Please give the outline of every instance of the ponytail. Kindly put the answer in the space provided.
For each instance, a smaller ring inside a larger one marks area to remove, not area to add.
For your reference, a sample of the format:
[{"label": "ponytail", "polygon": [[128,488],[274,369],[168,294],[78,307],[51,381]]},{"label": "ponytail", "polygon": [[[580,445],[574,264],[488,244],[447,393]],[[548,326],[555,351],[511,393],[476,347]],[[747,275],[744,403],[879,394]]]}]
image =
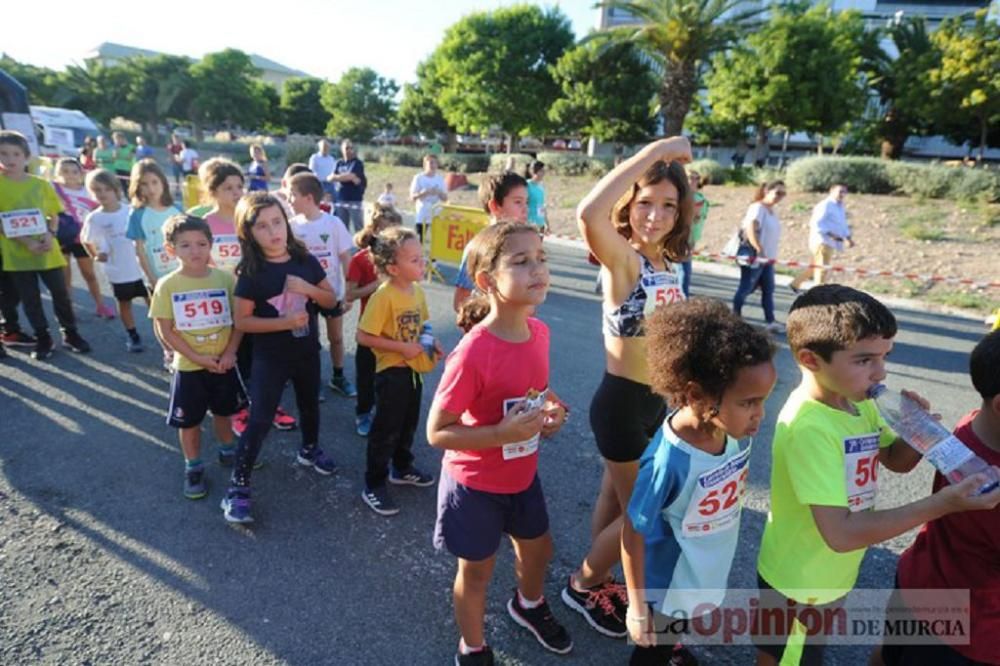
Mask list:
[{"label": "ponytail", "polygon": [[462,303],[456,317],[456,324],[464,333],[468,333],[473,327],[481,322],[489,314],[491,307],[489,300],[486,295],[476,289],[473,294]]},{"label": "ponytail", "polygon": [[354,236],[354,243],[359,249],[372,248],[379,232],[390,226],[403,224],[402,216],[391,206],[386,206],[376,203],[374,206],[371,216],[367,224],[358,232]]}]

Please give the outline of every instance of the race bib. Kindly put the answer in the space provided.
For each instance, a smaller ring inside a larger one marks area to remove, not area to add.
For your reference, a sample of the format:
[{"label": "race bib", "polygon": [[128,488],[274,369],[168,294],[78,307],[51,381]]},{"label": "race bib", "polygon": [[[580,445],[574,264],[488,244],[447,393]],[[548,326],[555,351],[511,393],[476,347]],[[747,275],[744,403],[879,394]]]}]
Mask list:
[{"label": "race bib", "polygon": [[738,525],[743,499],[746,489],[749,466],[750,446],[719,466],[700,475],[697,481],[682,522],[682,532],[684,537],[702,537],[728,530]]},{"label": "race bib", "polygon": [[845,463],[845,478],[846,482],[848,507],[851,512],[863,511],[874,507],[877,490],[877,478],[879,447],[879,434],[872,434],[848,438],[844,439]]},{"label": "race bib", "polygon": [[241,258],[241,249],[238,236],[233,234],[214,235],[211,256],[213,261],[217,267],[227,269],[235,269]]},{"label": "race bib", "polygon": [[[525,457],[537,452],[540,435],[536,435],[528,440],[503,445],[502,450],[503,460],[510,460]],[[528,409],[536,409],[541,407],[545,402],[547,390],[541,392],[531,391],[526,397],[506,399],[503,402],[503,414],[505,415],[513,408],[522,402],[526,403]]]},{"label": "race bib", "polygon": [[151,261],[152,267],[154,272],[157,277],[161,277],[174,270],[178,267],[178,260],[167,252],[165,247],[161,246],[148,246],[148,255]]},{"label": "race bib", "polygon": [[0,213],[4,234],[9,238],[41,235],[47,233],[48,229],[44,215],[38,208],[9,211]]},{"label": "race bib", "polygon": [[327,250],[316,250],[310,249],[310,253],[318,260],[324,272],[328,275],[330,272],[333,265],[333,256],[331,252]]},{"label": "race bib", "polygon": [[658,307],[684,300],[678,276],[674,273],[664,272],[659,272],[641,276],[641,284],[646,296],[644,314],[649,317]]},{"label": "race bib", "polygon": [[191,331],[211,329],[232,326],[232,319],[227,292],[223,289],[209,289],[176,293],[172,295],[172,306],[176,329],[180,331]]}]

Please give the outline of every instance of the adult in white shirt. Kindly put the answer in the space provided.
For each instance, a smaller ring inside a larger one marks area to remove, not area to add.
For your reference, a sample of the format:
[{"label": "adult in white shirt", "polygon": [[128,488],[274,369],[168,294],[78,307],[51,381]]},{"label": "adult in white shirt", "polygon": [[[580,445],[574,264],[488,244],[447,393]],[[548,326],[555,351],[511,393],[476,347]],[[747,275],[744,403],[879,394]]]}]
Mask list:
[{"label": "adult in white shirt", "polygon": [[808,242],[812,265],[799,273],[790,284],[790,288],[797,294],[803,282],[812,276],[815,284],[822,284],[834,252],[842,251],[845,241],[849,247],[855,247],[848,222],[844,202],[848,189],[846,185],[836,183],[830,189],[827,197],[814,207],[810,221],[810,230]]},{"label": "adult in white shirt", "polygon": [[321,182],[324,192],[324,201],[333,202],[335,198],[335,183],[328,180],[329,176],[333,174],[336,162],[336,158],[330,154],[331,146],[329,142],[325,139],[320,139],[317,144],[317,152],[310,156],[308,163],[309,168]]},{"label": "adult in white shirt", "polygon": [[780,332],[784,327],[775,320],[774,311],[775,270],[774,261],[777,257],[781,232],[781,226],[775,210],[776,205],[787,195],[784,181],[776,180],[761,184],[741,224],[744,238],[756,251],[756,261],[748,265],[741,265],[741,279],[733,303],[734,312],[739,315],[745,300],[753,290],[759,286],[762,292],[761,301],[764,312],[767,331]]},{"label": "adult in white shirt", "polygon": [[438,171],[438,162],[436,156],[432,154],[426,154],[423,159],[423,171],[413,177],[410,188],[410,197],[416,204],[415,224],[421,243],[423,243],[425,225],[430,225],[433,215],[433,209],[436,204],[448,201],[447,190],[443,177]]}]

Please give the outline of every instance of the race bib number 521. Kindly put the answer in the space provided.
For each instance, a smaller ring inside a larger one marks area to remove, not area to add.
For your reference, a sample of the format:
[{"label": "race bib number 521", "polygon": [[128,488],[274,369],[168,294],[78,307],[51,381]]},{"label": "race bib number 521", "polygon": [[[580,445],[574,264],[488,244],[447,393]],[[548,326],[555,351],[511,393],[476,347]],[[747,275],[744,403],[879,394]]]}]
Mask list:
[{"label": "race bib number 521", "polygon": [[41,235],[48,231],[44,215],[39,209],[22,209],[0,213],[4,234],[9,238],[15,238],[28,236]]},{"label": "race bib number 521", "polygon": [[204,290],[176,293],[172,295],[172,304],[175,323],[175,327],[180,331],[195,331],[232,326],[232,319],[227,292],[223,289],[216,290]]}]

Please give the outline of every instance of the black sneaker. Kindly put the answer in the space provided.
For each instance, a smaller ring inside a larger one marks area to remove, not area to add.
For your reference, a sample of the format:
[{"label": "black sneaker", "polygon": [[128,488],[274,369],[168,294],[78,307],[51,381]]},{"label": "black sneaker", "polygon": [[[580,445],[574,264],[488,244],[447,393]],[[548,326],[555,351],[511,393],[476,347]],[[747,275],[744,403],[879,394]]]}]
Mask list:
[{"label": "black sneaker", "polygon": [[63,332],[63,340],[65,345],[72,351],[79,353],[87,353],[91,351],[91,347],[80,335],[75,329],[69,329]]},{"label": "black sneaker", "polygon": [[411,485],[421,487],[427,487],[433,485],[435,481],[434,477],[422,472],[412,465],[409,469],[400,471],[391,466],[388,481],[396,485]]},{"label": "black sneaker", "polygon": [[16,332],[5,333],[0,337],[0,341],[5,345],[13,347],[30,347],[35,345],[37,341],[35,337],[27,334],[21,331],[14,331]]},{"label": "black sneaker", "polygon": [[543,599],[541,604],[537,607],[529,609],[520,605],[518,592],[515,588],[513,597],[507,604],[508,613],[515,622],[530,631],[544,648],[559,654],[565,654],[571,651],[573,644],[568,632],[553,616],[547,602]]},{"label": "black sneaker", "polygon": [[625,612],[617,601],[617,591],[612,584],[604,584],[581,591],[574,589],[571,577],[561,593],[561,598],[566,605],[581,614],[592,628],[604,635],[615,638],[621,638],[626,636]]},{"label": "black sneaker", "polygon": [[388,493],[388,489],[384,486],[380,486],[373,489],[365,488],[362,493],[362,499],[372,510],[380,515],[389,516],[399,513],[399,508]]},{"label": "black sneaker", "polygon": [[494,666],[494,657],[492,649],[487,645],[481,650],[467,654],[456,653],[454,662],[455,666]]},{"label": "black sneaker", "polygon": [[32,359],[43,360],[50,358],[52,356],[54,348],[54,344],[50,335],[46,333],[37,336],[35,347],[31,354]]},{"label": "black sneaker", "polygon": [[200,466],[185,470],[185,476],[184,489],[183,493],[186,498],[194,500],[203,498],[207,496],[207,489],[204,478],[204,466]]}]

